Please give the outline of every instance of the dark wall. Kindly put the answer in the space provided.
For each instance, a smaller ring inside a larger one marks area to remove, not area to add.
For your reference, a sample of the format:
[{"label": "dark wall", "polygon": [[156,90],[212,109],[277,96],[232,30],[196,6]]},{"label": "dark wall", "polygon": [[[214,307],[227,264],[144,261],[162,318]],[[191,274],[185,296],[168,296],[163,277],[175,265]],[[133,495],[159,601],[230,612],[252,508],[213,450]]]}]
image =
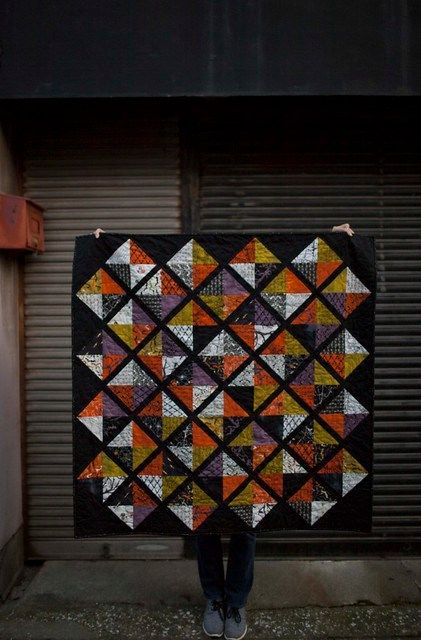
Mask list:
[{"label": "dark wall", "polygon": [[179,96],[363,94],[412,95],[421,94],[421,2],[416,0],[55,0],[3,0],[0,9],[0,98],[44,97]]}]

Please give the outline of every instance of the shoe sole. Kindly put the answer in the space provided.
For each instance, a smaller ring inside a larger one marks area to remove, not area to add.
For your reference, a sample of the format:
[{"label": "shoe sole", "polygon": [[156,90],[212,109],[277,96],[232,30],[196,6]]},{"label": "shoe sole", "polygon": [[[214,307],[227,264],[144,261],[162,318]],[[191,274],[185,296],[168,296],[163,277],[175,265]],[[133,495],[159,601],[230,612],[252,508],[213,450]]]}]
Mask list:
[{"label": "shoe sole", "polygon": [[220,638],[222,638],[224,634],[223,632],[220,634],[210,634],[205,628],[203,624],[202,626],[203,630],[205,634],[209,637]]},{"label": "shoe sole", "polygon": [[234,637],[236,638],[231,638],[228,636],[224,635],[224,639],[227,640],[242,640],[246,634],[248,630],[248,627],[247,624],[244,633],[240,636]]}]

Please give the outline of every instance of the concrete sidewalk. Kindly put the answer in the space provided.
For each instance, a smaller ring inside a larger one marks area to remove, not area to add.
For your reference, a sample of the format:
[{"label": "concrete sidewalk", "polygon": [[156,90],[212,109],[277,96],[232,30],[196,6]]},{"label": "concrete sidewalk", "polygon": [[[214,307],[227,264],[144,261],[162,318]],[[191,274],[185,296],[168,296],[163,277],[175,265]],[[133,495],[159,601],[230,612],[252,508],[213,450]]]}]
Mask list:
[{"label": "concrete sidewalk", "polygon": [[[201,615],[203,603],[194,560],[99,561],[47,561],[40,568],[28,567],[22,584],[15,587],[7,600],[0,608],[0,640],[92,640],[168,638],[174,640],[205,637],[201,629]],[[248,604],[250,629],[246,638],[264,640],[280,639],[285,640],[327,638],[331,639],[360,638],[421,638],[421,558],[402,559],[310,560],[257,560],[254,587]]]}]

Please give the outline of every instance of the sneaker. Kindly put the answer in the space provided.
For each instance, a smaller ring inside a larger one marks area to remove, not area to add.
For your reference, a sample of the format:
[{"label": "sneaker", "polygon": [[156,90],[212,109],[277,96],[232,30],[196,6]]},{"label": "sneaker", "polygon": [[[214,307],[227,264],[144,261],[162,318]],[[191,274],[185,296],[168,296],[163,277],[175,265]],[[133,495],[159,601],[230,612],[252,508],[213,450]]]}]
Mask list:
[{"label": "sneaker", "polygon": [[225,629],[224,636],[225,640],[241,640],[246,634],[247,630],[247,626],[245,608],[228,607],[228,609],[225,620]]},{"label": "sneaker", "polygon": [[224,604],[222,600],[208,600],[205,608],[203,620],[203,629],[207,636],[214,637],[222,637],[224,630]]}]

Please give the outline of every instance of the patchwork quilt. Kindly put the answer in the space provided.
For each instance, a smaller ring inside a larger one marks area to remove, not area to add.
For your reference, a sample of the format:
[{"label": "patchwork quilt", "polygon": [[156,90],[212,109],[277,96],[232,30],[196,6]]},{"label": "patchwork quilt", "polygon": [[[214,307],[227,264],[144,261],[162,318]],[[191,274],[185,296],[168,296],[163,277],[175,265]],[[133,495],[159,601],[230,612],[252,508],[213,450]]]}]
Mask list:
[{"label": "patchwork quilt", "polygon": [[211,532],[230,534],[237,531],[324,530],[370,531],[372,522],[372,448],[374,376],[374,321],[376,290],[376,267],[374,237],[331,233],[147,235],[109,234],[78,236],[75,243],[72,292],[73,445],[74,537],[149,534],[181,535]]}]

